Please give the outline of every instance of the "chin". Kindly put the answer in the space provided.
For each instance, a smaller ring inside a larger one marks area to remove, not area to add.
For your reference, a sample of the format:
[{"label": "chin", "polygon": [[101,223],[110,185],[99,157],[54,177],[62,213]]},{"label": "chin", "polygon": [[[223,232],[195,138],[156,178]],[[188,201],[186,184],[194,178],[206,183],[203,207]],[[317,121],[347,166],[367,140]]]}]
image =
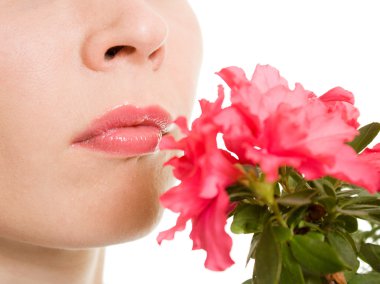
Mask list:
[{"label": "chin", "polygon": [[160,205],[158,200],[159,196],[155,195],[156,198],[146,199],[142,202],[136,202],[134,205],[121,207],[112,207],[108,208],[108,214],[100,214],[84,223],[83,226],[79,226],[77,236],[72,235],[71,239],[67,246],[83,248],[86,247],[97,247],[123,243],[133,241],[141,238],[147,235],[158,225],[163,213],[163,209]]},{"label": "chin", "polygon": [[71,227],[57,227],[48,229],[42,236],[41,232],[27,236],[23,241],[34,245],[58,249],[78,250],[83,249],[87,249],[101,247],[129,242],[142,238],[150,233],[157,225],[162,216],[163,209],[152,205],[151,209],[143,212],[136,211],[134,215],[124,214],[121,216],[114,214],[114,219],[110,220],[106,217],[102,218],[98,217],[81,225],[80,223],[76,223]]}]

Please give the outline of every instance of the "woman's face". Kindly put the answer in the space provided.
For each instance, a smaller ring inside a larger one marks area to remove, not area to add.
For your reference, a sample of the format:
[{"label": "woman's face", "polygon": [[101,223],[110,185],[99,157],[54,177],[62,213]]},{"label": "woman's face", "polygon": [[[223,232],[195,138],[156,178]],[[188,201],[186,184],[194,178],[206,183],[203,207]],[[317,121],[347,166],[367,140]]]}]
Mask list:
[{"label": "woman's face", "polygon": [[[128,158],[116,157],[83,148],[72,147],[73,138],[87,128],[94,119],[116,106],[126,103],[139,107],[159,105],[171,113],[172,117],[191,114],[201,57],[201,39],[198,24],[186,0],[58,0],[0,0],[0,209],[0,237],[51,247],[78,248],[101,246],[135,239],[149,232],[157,222],[161,212],[158,201],[159,194],[173,183],[169,168],[161,165],[170,157],[164,152]],[[106,51],[115,46],[128,46],[113,56],[106,56]]]}]

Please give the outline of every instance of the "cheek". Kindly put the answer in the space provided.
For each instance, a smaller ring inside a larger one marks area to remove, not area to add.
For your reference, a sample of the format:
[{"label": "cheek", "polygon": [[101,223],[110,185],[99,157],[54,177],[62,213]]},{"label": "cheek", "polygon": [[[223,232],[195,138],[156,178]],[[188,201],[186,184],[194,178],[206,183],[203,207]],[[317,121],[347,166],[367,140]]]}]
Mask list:
[{"label": "cheek", "polygon": [[[63,58],[62,50],[74,50],[68,47],[73,45],[72,39],[63,35],[56,35],[56,31],[62,26],[58,19],[52,20],[52,15],[42,13],[21,13],[9,18],[1,18],[0,29],[0,36],[2,40],[0,48],[0,125],[3,138],[0,142],[1,158],[0,162],[20,167],[27,166],[34,163],[40,165],[48,160],[55,160],[53,149],[57,150],[57,141],[62,141],[59,147],[63,146],[62,130],[67,123],[66,119],[69,108],[63,105],[61,97],[68,97],[69,92],[65,92],[62,82],[64,68],[61,58]],[[73,58],[72,54],[65,54],[67,59]],[[26,172],[22,173],[20,168],[20,177],[24,176]],[[6,26],[3,22],[9,22]]]},{"label": "cheek", "polygon": [[172,107],[171,109],[176,110],[178,115],[186,115],[189,119],[194,103],[199,72],[202,59],[202,40],[200,28],[194,14],[188,6],[185,13],[180,13],[176,12],[175,15],[167,15],[168,20],[169,34],[167,42],[167,55],[165,64],[161,70],[165,75],[162,81],[165,86],[171,87],[169,93],[173,95],[166,100]]},{"label": "cheek", "polygon": [[[48,99],[46,89],[47,84],[46,67],[54,49],[48,38],[47,31],[39,30],[39,25],[34,25],[30,23],[39,23],[38,20],[25,16],[25,18],[4,15],[0,13],[0,37],[2,41],[0,48],[0,121],[1,136],[0,145],[0,167],[1,207],[10,208],[24,198],[34,202],[38,201],[31,194],[30,188],[42,179],[43,184],[47,182],[43,177],[43,173],[40,169],[48,157],[49,151],[43,153],[44,144],[38,133],[44,133],[45,123],[50,117],[42,115],[49,108],[49,104],[53,101]],[[44,170],[53,170],[56,164],[51,164],[50,168]],[[20,215],[23,211],[22,208],[18,208]],[[1,213],[0,218],[5,216]],[[45,143],[49,142],[46,138]]]}]

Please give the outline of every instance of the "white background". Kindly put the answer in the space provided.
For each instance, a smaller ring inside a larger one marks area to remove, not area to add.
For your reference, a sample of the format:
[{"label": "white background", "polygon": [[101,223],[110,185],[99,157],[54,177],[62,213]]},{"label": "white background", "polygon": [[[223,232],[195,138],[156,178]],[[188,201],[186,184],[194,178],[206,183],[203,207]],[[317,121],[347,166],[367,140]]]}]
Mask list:
[{"label": "white background", "polygon": [[[224,67],[234,65],[242,67],[250,78],[256,64],[269,64],[280,70],[281,75],[287,79],[292,87],[295,82],[300,82],[305,88],[319,95],[336,86],[340,86],[354,93],[357,105],[362,114],[359,121],[363,125],[373,121],[380,121],[379,109],[380,105],[380,10],[378,1],[349,1],[325,0],[313,1],[301,0],[297,1],[241,0],[190,0],[203,30],[204,46],[204,57],[197,96],[201,98],[216,99],[217,85],[223,81],[213,73]],[[131,243],[107,247],[104,279],[106,284],[125,284],[129,283],[142,284],[150,283],[167,284],[213,283],[224,284],[238,284],[250,277],[252,263],[245,269],[245,260],[250,240],[250,236],[233,236],[234,243],[232,255],[237,264],[223,272],[212,272],[204,268],[205,253],[201,251],[191,251],[192,244],[188,237],[189,230],[177,234],[174,241],[164,241],[162,246],[158,246],[155,239],[159,231],[165,230],[174,225],[176,215],[166,212],[159,226],[149,236]],[[199,114],[198,103],[194,110],[194,116]]]}]

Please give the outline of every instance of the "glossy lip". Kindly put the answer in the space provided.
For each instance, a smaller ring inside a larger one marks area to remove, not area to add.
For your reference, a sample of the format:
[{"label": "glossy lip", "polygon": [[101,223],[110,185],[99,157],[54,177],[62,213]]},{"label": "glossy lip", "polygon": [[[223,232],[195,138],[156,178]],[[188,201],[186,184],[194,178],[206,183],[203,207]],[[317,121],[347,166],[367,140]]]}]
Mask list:
[{"label": "glossy lip", "polygon": [[[151,152],[157,148],[162,136],[168,132],[172,119],[171,114],[158,105],[153,105],[145,107],[137,107],[129,104],[115,107],[101,116],[96,118],[87,129],[80,133],[72,142],[72,146],[83,146],[105,152],[109,152],[120,155],[129,156],[138,155]],[[132,134],[138,131],[137,134]]]}]

